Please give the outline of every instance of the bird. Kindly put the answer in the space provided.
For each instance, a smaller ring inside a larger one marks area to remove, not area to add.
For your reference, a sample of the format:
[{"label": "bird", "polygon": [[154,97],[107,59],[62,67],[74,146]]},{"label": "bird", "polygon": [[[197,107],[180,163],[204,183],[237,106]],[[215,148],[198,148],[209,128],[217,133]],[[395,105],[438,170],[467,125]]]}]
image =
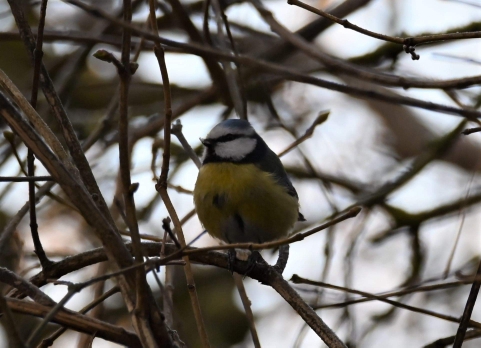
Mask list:
[{"label": "bird", "polygon": [[261,243],[273,241],[288,236],[296,221],[306,221],[299,210],[299,202],[298,195],[287,174],[279,158],[268,146],[248,121],[240,119],[228,119],[214,126],[205,138],[200,139],[205,149],[193,194],[194,204],[199,220],[211,236],[226,243]]}]

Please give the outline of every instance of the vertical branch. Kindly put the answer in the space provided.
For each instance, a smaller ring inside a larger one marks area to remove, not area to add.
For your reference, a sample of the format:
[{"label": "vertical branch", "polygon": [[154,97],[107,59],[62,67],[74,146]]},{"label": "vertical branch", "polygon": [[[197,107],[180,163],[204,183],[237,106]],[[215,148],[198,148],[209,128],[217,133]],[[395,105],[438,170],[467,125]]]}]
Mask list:
[{"label": "vertical branch", "polygon": [[[170,266],[165,265],[165,284],[163,294],[163,311],[165,319],[167,325],[172,328],[174,324],[173,309],[173,294],[174,288],[173,281],[175,268]],[[165,248],[167,241],[173,240],[169,237],[174,234],[173,233],[170,228],[171,219],[167,217],[163,219],[162,224],[164,231],[163,242],[162,240],[161,256],[166,257]]]},{"label": "vertical branch", "polygon": [[[38,26],[36,46],[34,52],[34,68],[31,98],[31,105],[35,110],[37,106],[38,88],[39,84],[40,70],[43,54],[42,48],[43,42],[43,35],[45,23],[45,19],[48,0],[42,0],[40,11],[40,17]],[[39,237],[36,210],[35,187],[35,181],[29,181],[29,202],[30,222],[30,226],[35,252],[43,269],[46,271],[51,262],[47,257],[44,250]],[[28,149],[27,160],[27,172],[28,176],[35,176],[35,167],[34,163],[35,159],[32,149]]]},{"label": "vertical branch", "polygon": [[[119,149],[120,177],[125,207],[126,221],[131,233],[133,248],[133,252],[136,263],[143,263],[143,256],[141,246],[141,241],[138,228],[134,195],[136,185],[131,185],[130,168],[130,160],[129,137],[128,130],[129,126],[128,117],[128,100],[130,81],[132,76],[130,59],[131,37],[130,29],[124,27],[122,35],[122,46],[121,63],[117,64],[120,81],[119,120]],[[132,313],[134,321],[139,325],[137,330],[140,339],[145,347],[156,347],[156,339],[149,321],[149,314],[150,310],[155,311],[155,305],[149,309],[151,298],[144,267],[138,267],[135,271],[135,287],[136,297],[135,308]],[[124,0],[123,20],[130,23],[132,16],[131,0]]]},{"label": "vertical branch", "polygon": [[481,286],[481,279],[480,281],[481,273],[481,263],[480,261],[476,274],[476,280],[473,282],[464,310],[454,341],[453,348],[461,348],[469,325],[471,316],[479,293]]},{"label": "vertical branch", "polygon": [[[242,75],[241,65],[237,62],[235,63],[237,75],[236,76],[237,85],[241,106],[240,110],[242,113],[240,116],[241,119],[246,119],[247,121],[248,116],[247,103],[247,99],[245,96],[245,92],[241,77]],[[236,47],[227,16],[223,8],[220,8],[221,12],[222,20],[223,20],[228,38],[230,42],[232,51],[237,58],[238,54],[238,51]]]},{"label": "vertical branch", "polygon": [[203,32],[205,41],[211,46],[212,46],[212,39],[210,34],[209,23],[209,9],[211,0],[205,0],[203,3],[203,12],[204,16],[203,21]]},{"label": "vertical branch", "polygon": [[[172,220],[181,246],[183,249],[186,245],[185,239],[179,218],[167,192],[167,179],[169,170],[172,114],[171,97],[169,78],[165,61],[164,51],[160,44],[156,42],[154,48],[154,52],[158,61],[163,83],[165,113],[164,136],[164,145],[163,160],[160,177],[156,185],[156,189],[162,198]],[[182,258],[186,263],[184,269],[186,277],[187,286],[192,305],[197,327],[203,347],[210,347],[208,338],[203,319],[200,305],[196,290],[191,264],[187,255]],[[154,0],[149,0],[151,25],[154,33],[158,33],[158,29],[156,21]]]},{"label": "vertical branch", "polygon": [[233,277],[241,299],[243,304],[244,309],[246,313],[246,316],[254,345],[255,348],[259,348],[261,347],[259,339],[255,325],[253,313],[251,307],[251,303],[247,295],[243,282],[243,277],[239,274],[234,272]]},{"label": "vertical branch", "polygon": [[[84,153],[77,137],[74,129],[66,113],[46,68],[42,62],[40,62],[39,84],[51,109],[52,114],[54,115],[62,131],[63,136],[76,167],[76,168],[68,161],[63,161],[65,165],[69,168],[70,172],[81,180],[91,195],[96,197],[94,200],[96,206],[103,214],[113,228],[115,227],[109,211]],[[13,15],[19,30],[20,35],[32,60],[34,59],[35,43],[35,39],[28,23],[26,19],[19,1],[12,0],[8,0]],[[128,262],[124,262],[123,266],[128,266]],[[123,253],[125,256],[125,249]]]},{"label": "vertical branch", "polygon": [[[236,72],[233,68],[230,61],[221,60],[221,63],[224,69],[226,76],[228,88],[234,105],[235,110],[239,118],[243,119],[247,119],[245,107],[241,93],[240,89],[237,82],[237,76]],[[223,20],[224,16],[220,4],[218,0],[212,0],[212,5],[216,18],[218,35],[221,49],[227,51],[228,47],[226,45],[227,38],[224,32],[224,25]]]}]

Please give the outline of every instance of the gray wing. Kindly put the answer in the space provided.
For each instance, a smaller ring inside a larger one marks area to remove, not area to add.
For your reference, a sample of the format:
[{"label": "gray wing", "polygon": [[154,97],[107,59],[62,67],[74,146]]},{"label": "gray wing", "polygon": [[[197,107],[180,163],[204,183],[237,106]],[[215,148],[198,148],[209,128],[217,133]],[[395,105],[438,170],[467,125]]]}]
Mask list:
[{"label": "gray wing", "polygon": [[273,151],[268,148],[264,158],[260,163],[255,163],[260,169],[266,172],[273,174],[276,179],[278,183],[285,187],[288,193],[292,196],[298,198],[298,195],[289,178],[288,177],[286,172],[279,158]]},{"label": "gray wing", "polygon": [[[273,174],[278,183],[285,187],[289,195],[290,195],[298,199],[298,195],[287,174],[280,160],[276,154],[269,148],[267,148],[267,151],[261,163],[257,163],[258,168],[266,172]],[[307,221],[299,210],[298,215],[298,221]]]}]

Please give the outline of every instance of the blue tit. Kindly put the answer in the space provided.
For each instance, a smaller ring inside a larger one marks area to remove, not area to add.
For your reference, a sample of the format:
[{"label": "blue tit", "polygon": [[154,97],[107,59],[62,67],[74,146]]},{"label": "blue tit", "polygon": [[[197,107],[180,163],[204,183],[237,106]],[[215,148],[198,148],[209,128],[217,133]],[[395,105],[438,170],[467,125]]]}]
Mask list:
[{"label": "blue tit", "polygon": [[229,119],[218,124],[209,133],[206,138],[201,140],[206,149],[194,189],[194,203],[199,219],[210,235],[227,243],[241,243],[245,242],[260,243],[276,240],[287,236],[297,220],[305,220],[299,210],[298,195],[287,175],[279,158],[256,132],[248,121],[237,119]]}]

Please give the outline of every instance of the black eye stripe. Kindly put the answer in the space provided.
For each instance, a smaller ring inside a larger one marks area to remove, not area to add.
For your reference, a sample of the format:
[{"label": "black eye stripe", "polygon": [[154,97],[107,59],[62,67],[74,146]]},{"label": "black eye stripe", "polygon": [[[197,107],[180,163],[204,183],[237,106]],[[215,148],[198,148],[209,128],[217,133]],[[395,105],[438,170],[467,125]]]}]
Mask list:
[{"label": "black eye stripe", "polygon": [[244,135],[236,134],[226,134],[214,140],[217,142],[226,142],[234,140],[239,138],[243,136]]}]

